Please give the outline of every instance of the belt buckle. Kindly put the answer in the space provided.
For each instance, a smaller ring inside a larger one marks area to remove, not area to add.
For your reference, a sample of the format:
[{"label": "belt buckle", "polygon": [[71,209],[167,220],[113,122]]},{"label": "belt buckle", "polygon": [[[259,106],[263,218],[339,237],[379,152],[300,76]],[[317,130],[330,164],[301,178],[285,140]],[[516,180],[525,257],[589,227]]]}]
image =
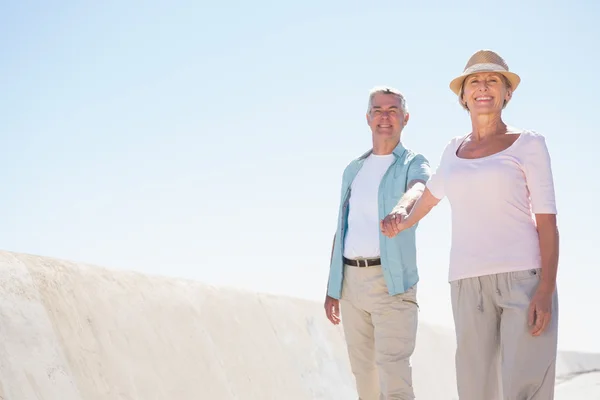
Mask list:
[{"label": "belt buckle", "polygon": [[[368,259],[361,258],[357,258],[359,259],[356,259],[358,268],[359,267],[368,267],[369,266],[368,261]],[[364,266],[362,264],[361,266],[361,261],[364,262]]]}]

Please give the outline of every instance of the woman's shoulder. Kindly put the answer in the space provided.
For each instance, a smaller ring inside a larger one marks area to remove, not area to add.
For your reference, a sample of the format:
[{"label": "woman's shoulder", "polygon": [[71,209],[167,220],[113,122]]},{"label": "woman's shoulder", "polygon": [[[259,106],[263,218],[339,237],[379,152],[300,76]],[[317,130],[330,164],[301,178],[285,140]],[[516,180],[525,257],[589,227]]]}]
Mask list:
[{"label": "woman's shoulder", "polygon": [[455,150],[459,147],[462,142],[467,139],[470,134],[466,134],[462,135],[458,135],[453,137],[448,141],[446,145],[446,149],[450,149]]},{"label": "woman's shoulder", "polygon": [[525,129],[512,127],[508,127],[507,132],[509,134],[517,134],[526,141],[541,141],[545,140],[545,136],[537,131],[532,129]]},{"label": "woman's shoulder", "polygon": [[457,150],[460,145],[469,135],[468,134],[466,135],[458,135],[450,138],[446,143],[444,147],[444,149],[442,153],[442,159],[444,159],[448,158],[451,154],[455,154]]},{"label": "woman's shoulder", "polygon": [[508,133],[515,134],[519,134],[519,138],[515,142],[514,149],[520,152],[532,153],[536,153],[540,151],[547,152],[546,137],[541,133],[535,130],[529,129],[520,129],[512,128]]}]

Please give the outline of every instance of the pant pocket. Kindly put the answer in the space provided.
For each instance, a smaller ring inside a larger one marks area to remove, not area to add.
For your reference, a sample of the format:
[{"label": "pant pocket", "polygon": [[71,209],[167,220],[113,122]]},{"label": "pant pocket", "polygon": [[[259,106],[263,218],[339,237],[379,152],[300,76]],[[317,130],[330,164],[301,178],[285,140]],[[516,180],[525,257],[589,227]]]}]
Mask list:
[{"label": "pant pocket", "polygon": [[530,269],[510,272],[508,273],[510,281],[511,280],[517,281],[536,278],[539,278],[541,271],[541,269],[537,268],[534,268]]},{"label": "pant pocket", "polygon": [[418,305],[417,301],[412,300],[408,299],[402,299],[403,302],[415,305],[418,308],[416,309],[420,309],[419,305]]}]

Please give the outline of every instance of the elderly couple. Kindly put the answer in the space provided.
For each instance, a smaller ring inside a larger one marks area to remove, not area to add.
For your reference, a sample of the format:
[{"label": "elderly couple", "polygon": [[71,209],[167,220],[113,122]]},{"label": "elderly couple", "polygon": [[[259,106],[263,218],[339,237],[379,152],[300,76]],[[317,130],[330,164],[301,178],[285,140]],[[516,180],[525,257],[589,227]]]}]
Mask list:
[{"label": "elderly couple", "polygon": [[457,346],[455,360],[459,400],[551,400],[554,394],[558,307],[556,281],[559,247],[554,187],[550,156],[542,134],[506,126],[501,114],[520,83],[520,77],[509,69],[502,57],[487,49],[472,54],[462,74],[449,83],[460,104],[471,116],[472,132],[449,140],[435,172],[431,173],[427,159],[403,146],[399,138],[410,117],[402,93],[390,88],[377,88],[371,92],[366,118],[372,132],[373,148],[347,165],[343,174],[337,231],[334,239],[325,306],[327,318],[334,324],[342,322],[352,371],[360,400],[414,399],[410,359],[415,347],[418,320],[417,291],[418,276],[415,239],[416,226],[444,197],[448,198],[452,215],[452,231],[449,277]]}]

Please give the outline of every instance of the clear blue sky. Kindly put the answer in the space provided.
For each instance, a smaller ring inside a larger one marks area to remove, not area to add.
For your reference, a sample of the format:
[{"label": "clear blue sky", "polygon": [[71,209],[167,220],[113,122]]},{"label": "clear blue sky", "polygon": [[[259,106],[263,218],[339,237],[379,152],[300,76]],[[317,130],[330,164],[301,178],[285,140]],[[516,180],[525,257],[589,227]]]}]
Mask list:
[{"label": "clear blue sky", "polygon": [[[402,2],[395,1],[361,2],[331,1],[275,2],[119,1],[97,2],[4,2],[0,7],[0,176],[4,189],[0,198],[0,248],[156,274],[184,277],[211,283],[323,300],[331,242],[335,226],[341,173],[348,161],[370,147],[370,134],[364,118],[369,88],[381,84],[395,85],[405,93],[412,118],[402,137],[405,145],[425,154],[435,167],[449,138],[469,132],[469,119],[448,87],[449,80],[461,71],[472,52],[486,47],[498,51],[523,80],[505,114],[506,123],[544,133],[552,154],[562,239],[559,284],[561,307],[560,347],[566,349],[600,352],[598,315],[600,272],[597,253],[600,218],[592,205],[600,187],[598,164],[599,25],[600,7],[596,1],[471,3],[458,1]],[[452,323],[447,278],[449,243],[449,209],[446,200],[423,221],[418,232],[421,320],[449,327]]]}]

